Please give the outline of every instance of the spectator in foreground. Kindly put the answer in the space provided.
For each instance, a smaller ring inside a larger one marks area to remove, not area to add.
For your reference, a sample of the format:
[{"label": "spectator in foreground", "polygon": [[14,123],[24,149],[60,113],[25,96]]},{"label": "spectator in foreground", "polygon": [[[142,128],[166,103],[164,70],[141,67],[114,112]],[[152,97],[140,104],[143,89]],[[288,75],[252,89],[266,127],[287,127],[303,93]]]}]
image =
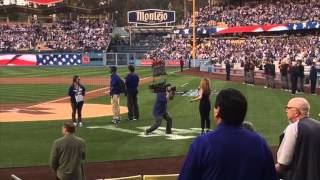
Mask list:
[{"label": "spectator in foreground", "polygon": [[247,101],[244,95],[239,91],[235,89],[224,89],[217,96],[214,108],[214,116],[217,126],[216,130],[212,131],[205,135],[197,137],[191,145],[186,159],[181,171],[179,178],[181,180],[203,180],[223,180],[276,180],[277,178],[272,155],[270,150],[265,140],[256,133],[241,127],[247,111]]},{"label": "spectator in foreground", "polygon": [[277,162],[275,165],[277,172],[282,175],[284,180],[311,180],[320,179],[320,163],[320,122],[316,120],[309,118],[309,114],[310,106],[308,101],[303,98],[299,97],[297,98],[292,98],[288,103],[286,107],[287,117],[290,123],[284,131],[284,133],[281,137],[281,143],[277,155]]},{"label": "spectator in foreground", "polygon": [[84,161],[86,157],[86,148],[85,141],[81,138],[74,135],[75,131],[75,125],[71,122],[65,122],[62,128],[62,132],[64,136],[54,141],[51,151],[50,164],[51,167],[56,174],[58,180],[85,180],[85,175],[84,170],[82,165],[82,161]]}]

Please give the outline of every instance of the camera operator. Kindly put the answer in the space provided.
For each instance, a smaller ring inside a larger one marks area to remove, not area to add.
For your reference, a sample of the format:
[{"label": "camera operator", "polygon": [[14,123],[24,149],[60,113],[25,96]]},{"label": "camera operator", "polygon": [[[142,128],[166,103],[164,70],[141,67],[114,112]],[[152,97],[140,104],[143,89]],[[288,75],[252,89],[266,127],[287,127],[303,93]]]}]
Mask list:
[{"label": "camera operator", "polygon": [[[145,131],[145,135],[147,135],[149,134],[158,128],[161,124],[163,119],[165,119],[167,121],[166,130],[166,134],[172,134],[172,129],[171,131],[172,125],[172,119],[169,113],[168,111],[167,113],[167,103],[169,99],[173,99],[174,94],[175,90],[175,87],[172,87],[168,85],[164,85],[164,87],[159,88],[164,90],[158,90],[158,88],[154,88],[154,92],[157,94],[156,101],[154,105],[153,111],[153,115],[155,119],[155,121],[153,125],[148,129]],[[150,88],[153,89],[153,87]]]}]

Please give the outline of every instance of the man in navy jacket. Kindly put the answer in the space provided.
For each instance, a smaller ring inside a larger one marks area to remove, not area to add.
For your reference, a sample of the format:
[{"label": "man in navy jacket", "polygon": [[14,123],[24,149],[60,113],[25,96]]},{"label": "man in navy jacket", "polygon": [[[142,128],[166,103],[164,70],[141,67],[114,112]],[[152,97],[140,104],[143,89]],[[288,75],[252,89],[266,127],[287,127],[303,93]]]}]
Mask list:
[{"label": "man in navy jacket", "polygon": [[117,68],[116,66],[112,66],[110,67],[111,71],[110,89],[110,94],[112,107],[113,113],[113,118],[112,122],[115,124],[116,124],[120,123],[120,106],[119,106],[121,90],[120,83],[121,80],[117,73]]},{"label": "man in navy jacket", "polygon": [[138,93],[139,78],[137,74],[135,72],[134,74],[135,68],[133,65],[129,65],[128,68],[128,69],[130,72],[125,78],[126,91],[127,97],[128,117],[128,120],[138,120],[139,118],[139,110],[137,97]]},{"label": "man in navy jacket", "polygon": [[227,89],[221,91],[217,96],[214,108],[214,115],[217,126],[215,130],[208,133],[195,139],[191,145],[187,156],[179,177],[180,180],[236,180],[277,180],[277,178],[272,155],[265,140],[259,135],[242,127],[243,122],[247,111],[247,101],[244,95],[239,91],[235,89]]}]

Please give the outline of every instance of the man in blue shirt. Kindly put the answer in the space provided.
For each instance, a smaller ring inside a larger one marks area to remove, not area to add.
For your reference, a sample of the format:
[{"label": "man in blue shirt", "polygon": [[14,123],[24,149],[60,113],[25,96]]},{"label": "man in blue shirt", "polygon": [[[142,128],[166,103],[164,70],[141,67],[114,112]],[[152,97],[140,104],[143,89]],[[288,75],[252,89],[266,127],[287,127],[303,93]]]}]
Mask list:
[{"label": "man in blue shirt", "polygon": [[113,113],[113,118],[112,122],[115,124],[116,124],[120,123],[120,106],[119,106],[121,90],[120,86],[121,80],[117,73],[117,67],[115,66],[111,66],[110,68],[111,72],[110,89],[110,94],[112,107]]},{"label": "man in blue shirt", "polygon": [[242,127],[243,122],[247,111],[247,101],[244,95],[239,91],[235,89],[227,89],[221,91],[217,96],[214,108],[214,117],[217,125],[217,129],[195,139],[191,145],[187,156],[179,177],[179,180],[235,180],[276,180],[277,178],[272,155],[265,141],[261,136]]},{"label": "man in blue shirt", "polygon": [[156,101],[153,110],[153,115],[155,118],[155,122],[150,128],[146,130],[145,134],[147,135],[149,134],[158,128],[161,124],[163,119],[164,119],[167,121],[166,130],[166,134],[172,134],[172,129],[171,131],[172,125],[172,119],[170,115],[167,111],[167,104],[169,97],[169,92],[158,92],[157,95]]},{"label": "man in blue shirt", "polygon": [[139,110],[137,97],[138,93],[139,78],[137,74],[133,72],[135,71],[135,69],[133,65],[129,65],[128,68],[130,72],[125,78],[126,91],[127,97],[128,116],[128,120],[138,120],[139,118]]}]

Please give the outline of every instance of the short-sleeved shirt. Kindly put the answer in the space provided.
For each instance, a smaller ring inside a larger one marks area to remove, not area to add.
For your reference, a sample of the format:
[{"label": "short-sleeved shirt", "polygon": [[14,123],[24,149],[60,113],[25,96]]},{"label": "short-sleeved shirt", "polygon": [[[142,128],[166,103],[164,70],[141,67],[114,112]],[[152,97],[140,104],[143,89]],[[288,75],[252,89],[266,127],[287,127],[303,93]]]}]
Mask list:
[{"label": "short-sleeved shirt", "polygon": [[295,148],[297,138],[298,134],[298,122],[300,121],[297,121],[293,123],[288,125],[284,132],[284,136],[277,153],[277,162],[280,164],[284,165],[288,165],[291,163],[293,156]]}]

